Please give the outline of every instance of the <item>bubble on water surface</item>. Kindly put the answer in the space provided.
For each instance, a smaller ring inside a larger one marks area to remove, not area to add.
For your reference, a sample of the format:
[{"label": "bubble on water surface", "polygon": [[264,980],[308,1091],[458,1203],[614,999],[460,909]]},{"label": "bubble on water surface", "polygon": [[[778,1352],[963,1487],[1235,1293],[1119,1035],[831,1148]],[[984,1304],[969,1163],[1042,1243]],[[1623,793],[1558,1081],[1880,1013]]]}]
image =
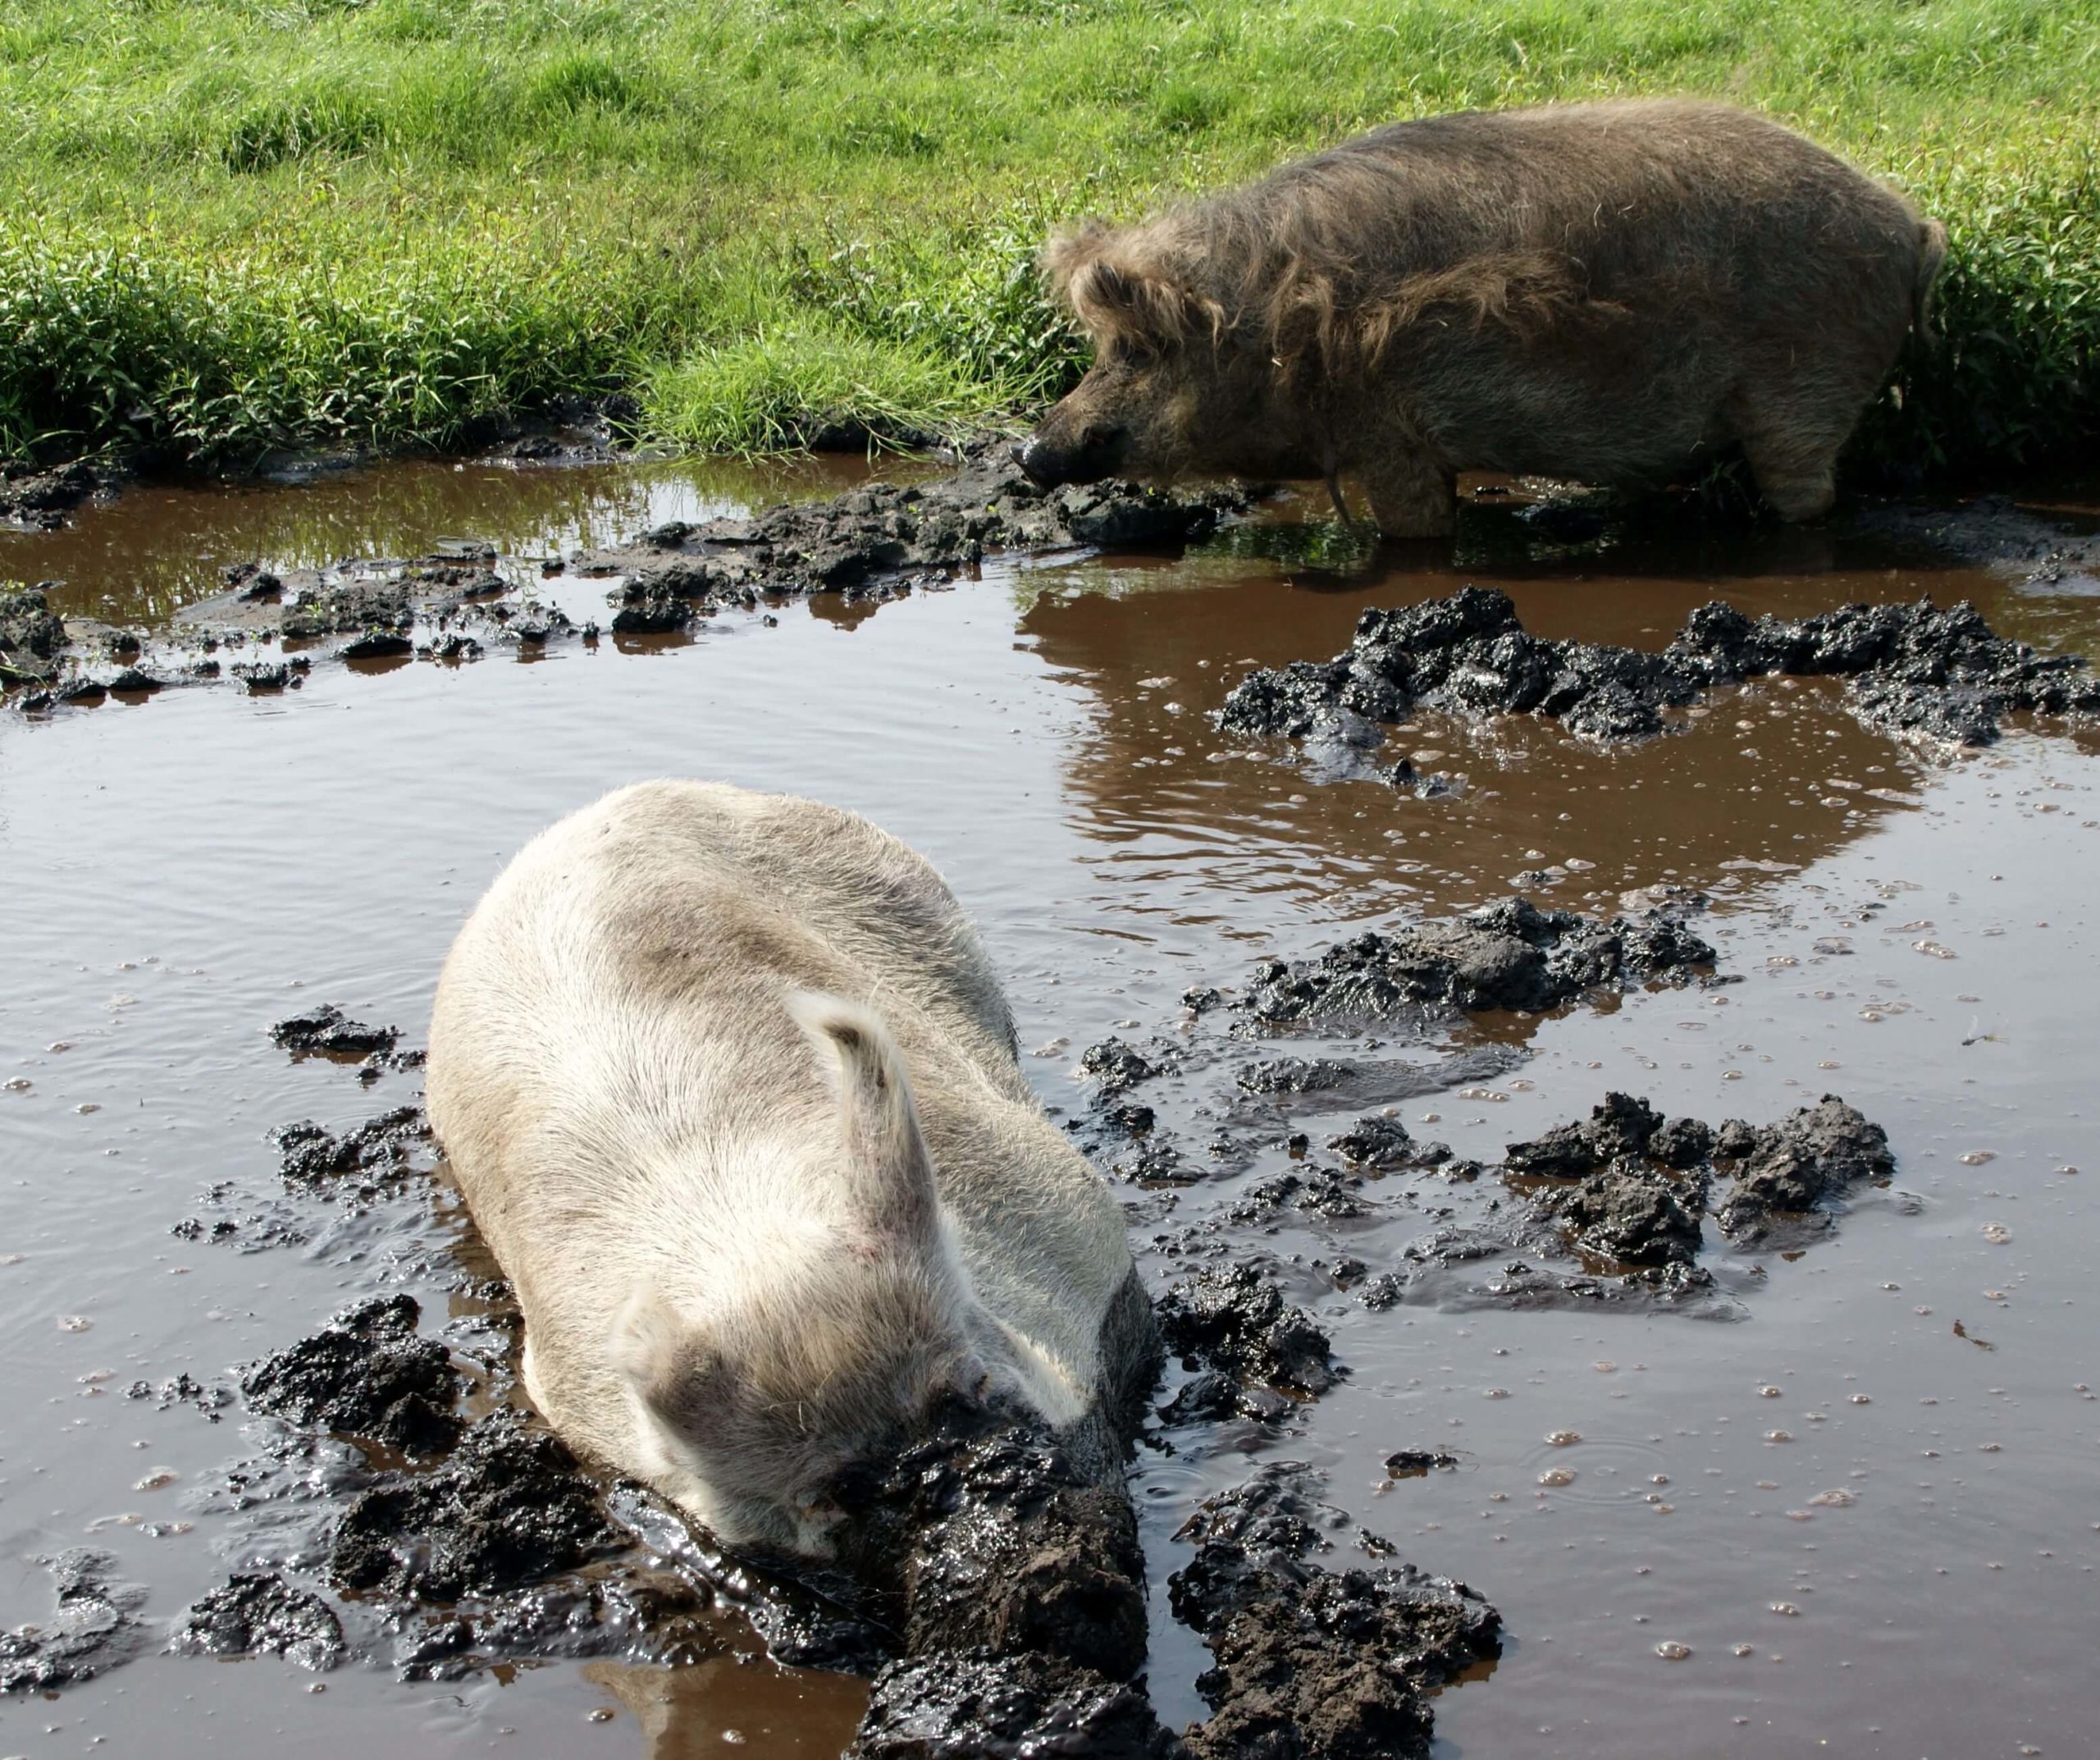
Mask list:
[{"label": "bubble on water surface", "polygon": [[1687,1659],[1694,1653],[1689,1645],[1676,1640],[1664,1640],[1656,1643],[1654,1648],[1655,1655],[1664,1660],[1674,1662]]},{"label": "bubble on water surface", "polygon": [[1541,1486],[1555,1488],[1565,1487],[1574,1483],[1578,1475],[1574,1470],[1563,1467],[1549,1468],[1540,1474],[1537,1483]]},{"label": "bubble on water surface", "polygon": [[1579,1443],[1582,1439],[1579,1433],[1567,1429],[1548,1432],[1544,1439],[1547,1444],[1558,1447],[1569,1447]]}]

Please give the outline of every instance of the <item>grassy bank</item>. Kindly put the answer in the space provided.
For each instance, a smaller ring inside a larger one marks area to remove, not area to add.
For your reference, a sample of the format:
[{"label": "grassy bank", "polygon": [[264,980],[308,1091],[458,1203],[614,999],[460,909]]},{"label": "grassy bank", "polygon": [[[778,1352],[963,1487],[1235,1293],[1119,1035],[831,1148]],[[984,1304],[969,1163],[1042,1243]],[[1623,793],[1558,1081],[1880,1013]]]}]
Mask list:
[{"label": "grassy bank", "polygon": [[275,446],[455,445],[484,416],[566,394],[633,390],[657,433],[706,449],[778,446],[825,416],[938,425],[1028,405],[1067,382],[1081,355],[1035,295],[1029,259],[1050,226],[1085,212],[1133,215],[1163,196],[1231,181],[1376,121],[1408,114],[1617,92],[1705,91],[1763,107],[1902,185],[1951,226],[1942,348],[1912,361],[1862,444],[1874,460],[1973,467],[2049,459],[2100,430],[2100,3],[2097,0],[1290,0],[1258,7],[1194,0],[1,0],[0,453],[139,445],[231,467]]}]

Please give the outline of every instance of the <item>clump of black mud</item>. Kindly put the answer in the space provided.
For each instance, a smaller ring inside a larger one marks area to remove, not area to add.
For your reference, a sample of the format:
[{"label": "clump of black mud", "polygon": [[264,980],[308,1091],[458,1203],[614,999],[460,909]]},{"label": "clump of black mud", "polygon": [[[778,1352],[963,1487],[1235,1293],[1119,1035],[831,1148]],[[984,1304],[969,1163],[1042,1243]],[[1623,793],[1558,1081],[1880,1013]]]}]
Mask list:
[{"label": "clump of black mud", "polygon": [[333,1134],[310,1119],[276,1128],[271,1136],[281,1152],[283,1177],[294,1184],[314,1188],[345,1181],[368,1191],[418,1170],[419,1155],[431,1141],[428,1124],[420,1108],[407,1104],[372,1118],[345,1132]]},{"label": "clump of black mud", "polygon": [[844,1760],[1031,1760],[1037,1756],[1086,1756],[1088,1760],[1185,1760],[1185,1745],[1161,1724],[1142,1689],[1038,1656],[971,1653],[892,1663],[874,1677],[869,1708]]},{"label": "clump of black mud", "polygon": [[[971,1625],[961,1602],[955,1631],[977,1643],[929,1655],[915,1646],[879,1674],[850,1760],[919,1760],[1079,1753],[1116,1760],[1226,1760],[1259,1755],[1321,1760],[1408,1760],[1426,1753],[1433,1722],[1426,1695],[1440,1682],[1500,1653],[1499,1617],[1472,1590],[1400,1565],[1332,1571],[1314,1560],[1348,1517],[1316,1500],[1317,1474],[1286,1463],[1264,1467],[1249,1484],[1206,1502],[1182,1534],[1198,1541],[1194,1559],[1169,1580],[1175,1614],[1202,1635],[1215,1661],[1198,1684],[1214,1715],[1178,1737],[1161,1726],[1140,1689],[1127,1684],[1144,1657],[1142,1567],[1126,1504],[1114,1498],[1112,1592],[1094,1634],[1060,1621],[1046,1643],[1013,1642],[1014,1627],[996,1621]],[[1026,1557],[1042,1526],[1028,1477],[1011,1480],[1002,1472],[986,1480],[1013,1531],[1001,1549]],[[912,1509],[912,1461],[888,1474],[889,1496],[909,1522],[906,1557],[924,1558],[928,1541],[952,1547],[958,1535]],[[1062,1563],[1069,1530],[1057,1529],[1029,1566],[1052,1565],[1057,1603],[1084,1616],[1068,1584],[1093,1583],[1102,1561],[1091,1543],[1080,1570]],[[1359,1534],[1366,1552],[1387,1557],[1390,1546]],[[942,1597],[965,1587],[943,1566]],[[1015,1591],[1001,1589],[988,1597],[994,1610]]]},{"label": "clump of black mud", "polygon": [[[1493,1608],[1464,1584],[1425,1575],[1403,1563],[1332,1570],[1317,1561],[1349,1519],[1317,1499],[1321,1476],[1299,1464],[1269,1463],[1244,1486],[1207,1500],[1181,1531],[1195,1543],[1195,1557],[1168,1580],[1175,1614],[1201,1634],[1214,1660],[1197,1685],[1215,1714],[1187,1734],[1194,1760],[1239,1760],[1246,1756],[1318,1756],[1323,1760],[1418,1760],[1428,1753],[1433,1724],[1428,1695],[1440,1684],[1500,1655],[1500,1620]],[[1358,1543],[1374,1556],[1390,1553],[1389,1545],[1360,1533]]]},{"label": "clump of black mud", "polygon": [[1420,705],[1472,716],[1529,712],[1557,719],[1574,733],[1605,742],[1653,736],[1671,725],[1665,711],[1691,704],[1707,689],[1772,674],[1847,677],[1853,711],[1869,725],[1960,746],[1993,743],[2006,714],[2100,715],[2100,681],[2076,656],[2040,656],[2029,645],[1996,636],[1973,605],[1850,605],[1798,621],[1748,615],[1719,601],[1700,607],[1662,653],[1534,636],[1522,629],[1509,597],[1497,590],[1468,587],[1448,597],[1399,609],[1365,610],[1349,648],[1331,660],[1252,672],[1234,689],[1217,718],[1222,729],[1365,747],[1378,743],[1375,725],[1403,723]]},{"label": "clump of black mud", "polygon": [[121,473],[93,461],[80,459],[40,469],[34,462],[21,459],[0,459],[0,524],[31,530],[54,530],[66,523],[66,514],[89,499],[110,494],[121,479]]},{"label": "clump of black mud", "polygon": [[1249,1265],[1206,1267],[1166,1290],[1156,1302],[1161,1331],[1168,1350],[1191,1368],[1202,1365],[1238,1380],[1308,1397],[1331,1388],[1338,1378],[1327,1333],[1306,1310],[1289,1302],[1277,1286]]},{"label": "clump of black mud", "polygon": [[47,683],[57,674],[60,655],[66,642],[64,624],[49,608],[46,593],[40,588],[25,587],[12,589],[0,587],[0,686]]},{"label": "clump of black mud", "polygon": [[270,1030],[272,1042],[297,1056],[318,1055],[357,1059],[393,1051],[400,1036],[399,1029],[390,1026],[376,1026],[350,1019],[340,1007],[330,1004],[276,1022]]},{"label": "clump of black mud", "polygon": [[240,1386],[252,1409],[285,1417],[294,1423],[363,1438],[406,1451],[427,1454],[452,1446],[463,1428],[454,1410],[463,1382],[442,1344],[418,1335],[419,1307],[412,1296],[399,1295],[363,1301],[344,1311],[321,1330],[249,1368]]},{"label": "clump of black mud", "polygon": [[[1886,1183],[1896,1168],[1883,1130],[1834,1095],[1761,1127],[1733,1118],[1716,1127],[1696,1118],[1665,1118],[1645,1099],[1613,1092],[1586,1119],[1561,1126],[1536,1140],[1509,1145],[1500,1171],[1517,1205],[1492,1206],[1494,1220],[1441,1229],[1408,1246],[1404,1257],[1430,1276],[1475,1260],[1505,1259],[1478,1294],[1522,1306],[1558,1296],[1613,1301],[1637,1291],[1664,1300],[1683,1300],[1712,1290],[1713,1275],[1700,1264],[1707,1217],[1739,1248],[1801,1247],[1830,1227],[1833,1203],[1860,1182]],[[1579,1273],[1559,1275],[1528,1261],[1572,1257],[1582,1262]]]},{"label": "clump of black mud", "polygon": [[177,1622],[174,1647],[194,1653],[228,1656],[276,1653],[315,1672],[332,1669],[344,1658],[345,1647],[341,1625],[332,1608],[321,1597],[289,1584],[276,1572],[235,1572],[226,1584],[206,1594],[188,1609]]},{"label": "clump of black mud", "polygon": [[1458,917],[1354,936],[1307,962],[1264,961],[1235,1007],[1257,1028],[1339,1032],[1411,1021],[1423,1026],[1459,1013],[1488,1010],[1542,1012],[1591,993],[1658,979],[1681,984],[1715,964],[1715,950],[1687,926],[1685,917],[1704,901],[1695,898],[1602,922],[1564,911],[1541,909],[1513,895]]},{"label": "clump of black mud", "polygon": [[148,1634],[135,1611],[144,1599],[144,1591],[113,1578],[116,1560],[107,1553],[89,1548],[71,1548],[47,1561],[52,1575],[55,1610],[48,1621],[0,1633],[0,1692],[45,1691],[92,1678],[131,1658],[144,1648]]},{"label": "clump of black mud", "polygon": [[1076,546],[1125,548],[1186,543],[1209,534],[1222,513],[1246,505],[1244,492],[1220,488],[1189,496],[1113,481],[1049,490],[1034,484],[1012,459],[1009,446],[995,441],[971,450],[954,476],[907,487],[873,483],[824,504],[779,505],[748,519],[670,524],[624,551],[579,554],[573,565],[582,571],[622,572],[628,578],[613,596],[616,631],[681,629],[699,615],[726,606],[755,606],[762,599],[836,592],[849,600],[893,597],[912,587],[944,583],[993,551],[1044,551]]},{"label": "clump of black mud", "polygon": [[495,1597],[543,1581],[623,1545],[624,1538],[608,1520],[596,1488],[558,1438],[504,1407],[474,1424],[436,1472],[389,1474],[358,1495],[337,1521],[328,1570],[340,1587],[437,1603],[454,1602],[467,1596]]}]

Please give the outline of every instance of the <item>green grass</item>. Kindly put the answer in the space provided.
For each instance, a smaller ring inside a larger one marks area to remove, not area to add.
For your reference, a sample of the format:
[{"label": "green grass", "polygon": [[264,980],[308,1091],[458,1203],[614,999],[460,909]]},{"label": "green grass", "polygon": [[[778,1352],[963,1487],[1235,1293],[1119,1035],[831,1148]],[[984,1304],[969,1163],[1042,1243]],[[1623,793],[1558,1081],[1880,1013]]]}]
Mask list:
[{"label": "green grass", "polygon": [[568,393],[638,392],[647,428],[697,449],[757,450],[791,443],[825,418],[921,427],[1016,411],[1067,383],[1084,356],[1037,295],[1029,263],[1050,226],[1089,212],[1134,217],[1164,196],[1219,185],[1381,120],[1456,107],[1624,92],[1705,91],[1763,107],[1906,186],[1952,230],[1942,347],[1913,359],[1862,438],[1869,463],[1975,469],[2054,459],[2100,425],[2100,0],[0,0],[0,453],[131,447],[234,469],[275,447],[455,446],[485,417]]}]

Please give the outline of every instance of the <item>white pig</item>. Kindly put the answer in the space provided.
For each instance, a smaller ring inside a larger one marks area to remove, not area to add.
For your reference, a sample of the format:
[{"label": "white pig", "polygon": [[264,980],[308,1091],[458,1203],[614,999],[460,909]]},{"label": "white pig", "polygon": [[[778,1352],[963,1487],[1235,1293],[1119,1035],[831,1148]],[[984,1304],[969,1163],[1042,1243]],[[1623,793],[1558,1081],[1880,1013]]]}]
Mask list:
[{"label": "white pig", "polygon": [[578,1451],[651,1484],[727,1543],[824,1556],[838,1515],[831,1487],[840,1468],[896,1443],[945,1392],[1017,1402],[1066,1433],[1098,1476],[1121,1471],[1115,1431],[1148,1387],[1157,1349],[1116,1201],[1033,1096],[1017,1065],[1011,1019],[978,935],[937,872],[917,853],[856,815],[804,799],[668,779],[621,789],[535,838],[496,880],[460,933],[442,971],[431,1033],[427,1087],[431,1118],[477,1222],[516,1290],[525,1319],[524,1383],[533,1401]]}]

